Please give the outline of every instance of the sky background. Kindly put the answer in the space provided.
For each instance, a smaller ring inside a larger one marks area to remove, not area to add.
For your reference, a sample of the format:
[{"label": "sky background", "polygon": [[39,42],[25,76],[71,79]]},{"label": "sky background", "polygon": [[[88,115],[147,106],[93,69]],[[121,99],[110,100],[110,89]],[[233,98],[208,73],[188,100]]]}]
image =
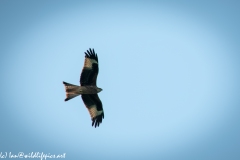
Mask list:
[{"label": "sky background", "polygon": [[[240,108],[240,86],[239,82],[240,54],[240,3],[236,1],[193,1],[187,0],[173,1],[75,1],[51,0],[28,1],[0,0],[0,51],[1,55],[0,64],[1,101],[0,124],[0,152],[24,153],[39,152],[54,154],[61,154],[66,153],[66,159],[73,160],[88,160],[92,159],[115,160],[160,160],[235,160],[240,159]],[[99,58],[99,73],[97,81],[97,86],[103,89],[99,96],[103,104],[105,118],[99,128],[91,127],[90,115],[79,96],[65,103],[65,93],[62,81],[78,84],[84,61],[84,52],[91,47],[95,49]]]}]

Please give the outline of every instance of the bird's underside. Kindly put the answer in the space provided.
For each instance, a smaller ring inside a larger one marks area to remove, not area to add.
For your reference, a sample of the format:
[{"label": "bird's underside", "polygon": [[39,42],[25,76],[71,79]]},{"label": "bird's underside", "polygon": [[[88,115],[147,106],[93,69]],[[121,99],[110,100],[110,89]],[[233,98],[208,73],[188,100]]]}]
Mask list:
[{"label": "bird's underside", "polygon": [[85,105],[88,110],[92,120],[92,126],[96,126],[95,127],[99,126],[102,121],[103,117],[104,119],[104,114],[101,100],[99,98],[97,93],[98,93],[103,90],[102,89],[97,87],[96,84],[97,77],[99,69],[98,68],[98,60],[97,53],[96,55],[94,49],[89,49],[85,54],[85,60],[84,64],[80,78],[80,82],[81,86],[74,85],[66,82],[63,82],[65,89],[66,93],[66,97],[65,101],[67,101],[79,95],[81,95],[83,101]]},{"label": "bird's underside", "polygon": [[75,85],[65,82],[62,83],[65,85],[66,97],[65,101],[67,101],[79,95],[86,94],[97,94],[99,92],[99,88],[95,86],[79,86]]}]

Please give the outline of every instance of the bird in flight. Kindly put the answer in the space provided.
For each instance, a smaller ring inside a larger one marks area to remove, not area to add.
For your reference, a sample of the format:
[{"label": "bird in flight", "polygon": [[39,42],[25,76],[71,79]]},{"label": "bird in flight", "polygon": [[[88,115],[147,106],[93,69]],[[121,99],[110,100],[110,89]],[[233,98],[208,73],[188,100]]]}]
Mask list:
[{"label": "bird in flight", "polygon": [[97,87],[96,84],[98,72],[99,71],[98,64],[98,57],[94,50],[90,48],[86,53],[85,51],[85,59],[84,64],[80,78],[80,86],[74,85],[63,81],[65,88],[66,93],[66,97],[65,101],[67,101],[79,95],[81,95],[83,101],[90,114],[92,120],[92,124],[95,128],[99,126],[102,121],[104,117],[104,113],[101,100],[99,98],[97,93],[101,92],[102,90],[103,89]]}]

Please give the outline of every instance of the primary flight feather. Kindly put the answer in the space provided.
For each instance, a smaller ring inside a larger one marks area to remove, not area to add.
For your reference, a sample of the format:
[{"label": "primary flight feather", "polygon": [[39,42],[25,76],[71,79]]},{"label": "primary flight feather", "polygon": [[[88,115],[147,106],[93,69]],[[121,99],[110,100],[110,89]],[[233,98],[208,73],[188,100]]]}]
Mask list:
[{"label": "primary flight feather", "polygon": [[92,121],[92,126],[96,127],[99,126],[102,121],[103,117],[104,119],[104,114],[101,100],[99,98],[97,93],[101,92],[102,90],[103,89],[97,87],[96,85],[97,77],[99,69],[98,64],[98,57],[94,50],[90,48],[86,53],[85,51],[85,59],[84,64],[80,78],[80,86],[79,86],[64,82],[63,83],[65,87],[66,94],[66,98],[65,101],[67,101],[79,95],[81,95],[83,101],[90,114]]}]

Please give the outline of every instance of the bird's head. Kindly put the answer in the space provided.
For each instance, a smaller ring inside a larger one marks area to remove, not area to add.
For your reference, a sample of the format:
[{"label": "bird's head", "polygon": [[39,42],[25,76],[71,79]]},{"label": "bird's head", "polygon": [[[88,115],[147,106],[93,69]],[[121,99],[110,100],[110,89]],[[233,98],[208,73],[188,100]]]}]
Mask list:
[{"label": "bird's head", "polygon": [[97,88],[97,91],[98,93],[102,91],[102,89],[101,88]]}]

